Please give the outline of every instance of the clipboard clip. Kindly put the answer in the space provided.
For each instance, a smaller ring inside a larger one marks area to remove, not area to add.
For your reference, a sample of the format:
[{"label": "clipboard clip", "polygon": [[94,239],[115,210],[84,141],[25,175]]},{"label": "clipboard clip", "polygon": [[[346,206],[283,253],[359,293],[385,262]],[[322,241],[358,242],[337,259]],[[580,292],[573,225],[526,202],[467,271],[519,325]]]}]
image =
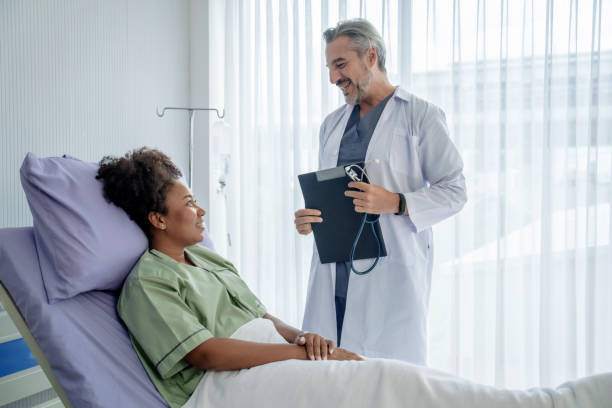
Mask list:
[{"label": "clipboard clip", "polygon": [[[377,163],[381,162],[377,159],[374,159],[367,162],[363,163],[363,168],[359,163],[350,164],[344,167],[345,174],[352,180],[356,182],[360,182],[364,181],[364,177],[366,183],[370,183],[368,175],[365,169],[368,164],[373,163],[379,164]],[[357,174],[359,170],[360,174]]]},{"label": "clipboard clip", "polygon": [[361,181],[360,177],[359,177],[356,172],[352,167],[354,166],[350,165],[352,166],[346,166],[345,168],[345,172],[348,176],[350,178],[354,181],[357,182],[357,181]]}]

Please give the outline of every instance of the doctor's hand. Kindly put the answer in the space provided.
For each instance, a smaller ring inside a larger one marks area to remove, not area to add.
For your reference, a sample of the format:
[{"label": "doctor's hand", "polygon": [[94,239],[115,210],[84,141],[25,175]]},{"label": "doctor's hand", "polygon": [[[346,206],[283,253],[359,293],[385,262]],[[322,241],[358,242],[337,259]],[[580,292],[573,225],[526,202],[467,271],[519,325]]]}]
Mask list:
[{"label": "doctor's hand", "polygon": [[332,340],[329,340],[315,333],[303,332],[298,334],[294,342],[294,343],[305,347],[307,352],[308,358],[311,360],[326,360],[332,356],[336,349]]},{"label": "doctor's hand", "polygon": [[321,213],[319,210],[311,209],[301,209],[295,212],[295,219],[294,221],[297,232],[303,235],[308,235],[312,230],[311,223],[320,223],[324,220],[320,217]]},{"label": "doctor's hand", "polygon": [[352,197],[356,212],[361,213],[379,214],[396,213],[399,207],[399,195],[395,193],[390,192],[379,186],[362,182],[349,182],[348,187],[358,189],[362,191],[346,190],[344,196]]},{"label": "doctor's hand", "polygon": [[348,360],[356,360],[361,361],[364,359],[359,355],[342,348],[335,348],[333,354],[329,356],[329,360],[335,360],[339,361]]}]

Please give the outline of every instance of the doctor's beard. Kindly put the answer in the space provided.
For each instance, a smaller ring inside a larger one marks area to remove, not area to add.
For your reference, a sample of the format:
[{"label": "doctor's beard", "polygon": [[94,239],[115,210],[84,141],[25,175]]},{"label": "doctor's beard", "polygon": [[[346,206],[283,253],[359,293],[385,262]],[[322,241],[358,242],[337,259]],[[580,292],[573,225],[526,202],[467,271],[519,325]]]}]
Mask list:
[{"label": "doctor's beard", "polygon": [[361,103],[365,97],[369,89],[371,83],[372,77],[372,72],[363,63],[363,67],[366,73],[364,77],[356,82],[354,98],[350,94],[345,96],[345,102],[351,105],[356,105]]}]

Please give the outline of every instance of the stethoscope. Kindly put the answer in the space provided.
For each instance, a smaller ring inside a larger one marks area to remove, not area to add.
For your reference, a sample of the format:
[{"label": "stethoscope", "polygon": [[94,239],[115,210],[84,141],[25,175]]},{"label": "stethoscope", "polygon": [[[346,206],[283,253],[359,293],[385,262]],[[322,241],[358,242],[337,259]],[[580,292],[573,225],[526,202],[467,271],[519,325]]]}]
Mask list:
[{"label": "stethoscope", "polygon": [[[381,248],[380,241],[374,226],[381,216],[365,213],[364,212],[360,226],[353,243],[350,254],[350,265],[353,272],[358,275],[365,275],[372,271],[376,266],[380,258]],[[354,265],[354,257],[355,251],[364,227],[367,222],[370,226],[377,243],[377,255],[375,260],[369,268],[363,271],[358,271]],[[366,183],[370,183],[368,176],[364,168],[363,168],[357,164],[352,164],[344,167],[345,173],[351,180],[361,182],[365,179]],[[354,168],[360,169],[361,175],[358,175]],[[373,215],[373,219],[368,219],[368,215]]]}]

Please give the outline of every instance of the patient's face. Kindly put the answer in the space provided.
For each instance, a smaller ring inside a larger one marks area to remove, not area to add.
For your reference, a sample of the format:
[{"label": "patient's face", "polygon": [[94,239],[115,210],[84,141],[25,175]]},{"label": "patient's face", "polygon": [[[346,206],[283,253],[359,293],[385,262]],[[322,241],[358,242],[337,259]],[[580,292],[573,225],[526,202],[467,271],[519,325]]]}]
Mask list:
[{"label": "patient's face", "polygon": [[187,246],[193,245],[203,240],[203,235],[204,227],[202,218],[205,213],[205,211],[197,205],[192,193],[189,188],[179,181],[175,181],[171,187],[167,190],[166,201],[167,215],[164,216],[165,220],[165,232],[170,239],[180,245]]}]

